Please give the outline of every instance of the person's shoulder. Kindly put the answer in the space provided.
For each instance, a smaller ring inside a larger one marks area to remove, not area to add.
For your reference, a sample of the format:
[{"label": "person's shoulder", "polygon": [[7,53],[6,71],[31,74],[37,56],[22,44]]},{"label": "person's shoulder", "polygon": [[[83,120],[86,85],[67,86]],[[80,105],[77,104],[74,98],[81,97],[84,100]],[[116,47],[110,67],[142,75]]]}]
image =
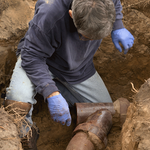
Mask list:
[{"label": "person's shoulder", "polygon": [[35,7],[35,14],[33,19],[33,23],[35,24],[42,29],[46,30],[50,30],[58,20],[60,20],[64,16],[67,11],[68,13],[69,8],[71,4],[72,0],[38,0]]}]

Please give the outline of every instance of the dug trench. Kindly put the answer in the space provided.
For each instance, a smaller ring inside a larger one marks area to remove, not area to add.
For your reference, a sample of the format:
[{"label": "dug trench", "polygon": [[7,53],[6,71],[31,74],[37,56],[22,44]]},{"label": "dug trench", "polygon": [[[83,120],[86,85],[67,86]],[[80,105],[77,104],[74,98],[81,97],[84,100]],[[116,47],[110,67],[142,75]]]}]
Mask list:
[{"label": "dug trench", "polygon": [[[150,88],[150,65],[149,61],[150,55],[150,28],[149,1],[140,0],[134,0],[134,2],[127,0],[122,0],[123,12],[124,17],[123,20],[124,25],[133,35],[135,39],[133,46],[126,55],[116,50],[111,40],[111,35],[105,38],[96,53],[93,60],[96,69],[102,78],[111,96],[113,101],[121,97],[128,99],[131,103],[127,113],[127,118],[122,128],[113,126],[108,135],[108,143],[106,150],[150,150],[149,137],[149,130],[150,116],[149,110],[150,102],[149,98]],[[17,45],[22,36],[24,35],[28,27],[28,21],[32,18],[34,11],[34,6],[36,1],[30,0],[22,1],[18,0],[14,1],[8,0],[2,0],[0,3],[0,66],[1,69],[0,74],[0,90],[1,94],[5,93],[5,90],[9,83],[16,60],[15,54]],[[36,95],[37,103],[34,107],[33,118],[40,130],[40,136],[37,143],[38,150],[65,150],[72,137],[72,132],[76,126],[74,117],[70,127],[63,126],[51,120],[47,106],[44,102],[42,96]],[[0,118],[0,150],[11,149],[13,144],[15,150],[21,149],[15,125],[12,120],[7,114],[7,113],[0,109],[0,116],[5,116]],[[1,97],[0,103],[2,108],[3,99]],[[4,148],[5,145],[9,146]]]}]

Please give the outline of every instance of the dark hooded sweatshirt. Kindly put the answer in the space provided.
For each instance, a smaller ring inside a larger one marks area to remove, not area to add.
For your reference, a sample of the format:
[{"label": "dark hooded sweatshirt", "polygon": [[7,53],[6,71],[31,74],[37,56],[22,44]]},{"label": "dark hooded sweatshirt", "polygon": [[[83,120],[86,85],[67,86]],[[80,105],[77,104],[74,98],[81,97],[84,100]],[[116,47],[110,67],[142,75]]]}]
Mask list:
[{"label": "dark hooded sweatshirt", "polygon": [[[50,70],[57,78],[70,84],[76,84],[86,80],[94,74],[96,70],[95,70],[93,62],[93,56],[100,45],[101,40],[95,40],[83,41],[79,39],[79,35],[74,25],[73,21],[68,12],[71,6],[72,0],[38,0],[35,7],[35,13],[33,19],[30,21],[28,30],[24,37],[21,40],[18,47],[17,55],[21,54],[22,62],[22,66],[26,72],[27,75],[31,81],[35,86],[36,91],[42,95],[43,95],[45,99],[52,93],[59,90],[56,86],[49,73]],[[113,0],[115,6],[116,12],[116,19],[113,30],[119,29],[124,27],[122,21],[123,16],[121,12],[122,8],[120,0]]]}]

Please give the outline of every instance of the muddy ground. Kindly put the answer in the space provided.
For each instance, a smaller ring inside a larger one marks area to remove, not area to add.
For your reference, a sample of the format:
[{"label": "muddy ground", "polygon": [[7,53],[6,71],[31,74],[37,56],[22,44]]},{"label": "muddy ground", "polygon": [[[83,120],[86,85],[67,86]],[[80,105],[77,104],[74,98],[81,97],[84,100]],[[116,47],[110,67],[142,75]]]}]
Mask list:
[{"label": "muddy ground", "polygon": [[[108,145],[106,150],[146,150],[150,149],[148,144],[149,136],[148,137],[149,130],[148,126],[149,122],[149,114],[141,111],[146,109],[149,105],[149,101],[145,95],[149,96],[149,82],[144,82],[150,78],[150,40],[150,0],[136,0],[132,1],[128,0],[122,0],[124,19],[123,17],[124,26],[132,33],[135,38],[135,42],[133,46],[126,55],[115,49],[110,36],[106,37],[97,51],[94,57],[94,63],[98,72],[101,76],[107,87],[113,100],[114,101],[121,97],[127,98],[132,104],[128,111],[127,122],[124,123],[123,129],[114,127],[111,130],[108,136]],[[23,36],[28,28],[28,23],[32,17],[34,12],[34,6],[36,1],[30,0],[26,0],[22,1],[18,0],[13,1],[9,0],[2,0],[0,3],[0,57],[3,59],[0,59],[0,94],[5,93],[5,89],[8,85],[16,59],[15,53],[18,42]],[[72,132],[75,127],[75,118],[70,127],[62,126],[52,121],[49,114],[47,106],[43,101],[42,97],[38,94],[37,98],[38,102],[35,106],[33,114],[33,121],[37,123],[37,125],[40,129],[40,137],[37,144],[38,146],[38,150],[65,150],[66,147],[72,136]],[[132,87],[131,84],[132,82],[138,92],[143,82],[148,86],[143,86],[137,96],[131,91]],[[4,150],[1,145],[2,137],[0,137],[0,149]],[[0,133],[4,132],[4,128],[0,128]],[[2,106],[3,100],[1,97],[0,103]],[[3,122],[0,122],[0,126],[2,126]],[[144,96],[142,93],[145,88]],[[5,142],[10,142],[9,140],[5,140]],[[144,138],[142,132],[142,131],[144,131]],[[136,132],[140,130],[140,132]]]}]

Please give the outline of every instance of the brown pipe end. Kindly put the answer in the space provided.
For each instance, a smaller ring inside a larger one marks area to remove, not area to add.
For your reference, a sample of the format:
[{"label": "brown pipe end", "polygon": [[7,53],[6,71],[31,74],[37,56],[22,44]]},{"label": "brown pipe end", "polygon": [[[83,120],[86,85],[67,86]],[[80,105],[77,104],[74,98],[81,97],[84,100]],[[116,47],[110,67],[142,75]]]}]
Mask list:
[{"label": "brown pipe end", "polygon": [[120,98],[116,100],[113,105],[114,105],[114,109],[116,110],[117,114],[115,114],[116,116],[114,116],[114,120],[117,115],[118,113],[119,117],[119,121],[121,128],[124,123],[126,119],[127,112],[129,105],[130,107],[130,102],[125,98]]},{"label": "brown pipe end", "polygon": [[72,138],[67,147],[66,150],[95,150],[95,148],[91,141],[89,139],[86,133],[82,132],[77,132],[79,133],[75,133],[77,134]]},{"label": "brown pipe end", "polygon": [[87,121],[84,123],[78,125],[75,129],[73,133],[74,133],[74,135],[78,133],[79,132],[83,132],[87,133],[87,134],[89,138],[92,142],[97,150],[98,149],[100,148],[100,150],[106,147],[107,143],[107,135],[111,128],[112,124],[112,117],[111,112],[106,109],[101,109],[103,110],[99,110],[94,113],[88,117]]}]

